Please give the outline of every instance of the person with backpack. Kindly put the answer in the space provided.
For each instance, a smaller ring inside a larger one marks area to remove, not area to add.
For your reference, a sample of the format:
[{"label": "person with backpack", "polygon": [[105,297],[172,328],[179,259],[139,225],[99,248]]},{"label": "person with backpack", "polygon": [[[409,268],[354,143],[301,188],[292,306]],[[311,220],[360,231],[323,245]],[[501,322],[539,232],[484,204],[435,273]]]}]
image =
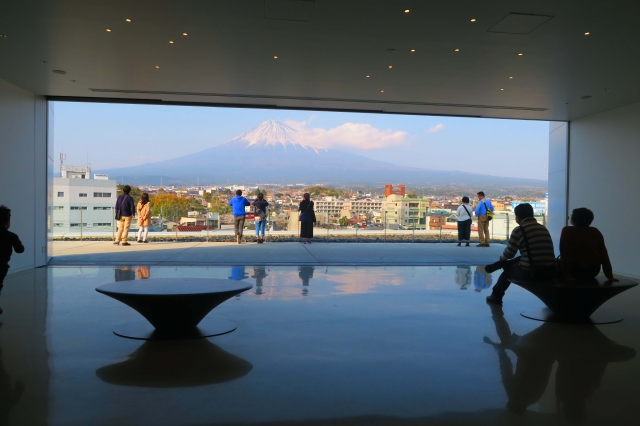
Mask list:
[{"label": "person with backpack", "polygon": [[300,236],[302,244],[311,244],[311,240],[313,237],[313,225],[316,220],[314,209],[314,202],[310,200],[310,194],[308,193],[303,194],[303,200],[300,202],[299,206]]},{"label": "person with backpack", "polygon": [[485,197],[484,191],[477,192],[478,201],[475,212],[478,219],[477,229],[478,228],[479,243],[476,247],[490,247],[489,221],[491,221],[493,217],[494,208],[489,199]]},{"label": "person with backpack", "polygon": [[259,244],[264,243],[265,229],[266,224],[267,220],[267,208],[269,204],[264,198],[264,194],[259,193],[256,200],[252,204],[255,209],[255,227],[257,243]]},{"label": "person with backpack", "polygon": [[131,245],[127,242],[130,225],[132,220],[135,216],[135,212],[136,212],[133,199],[129,194],[132,188],[128,185],[125,185],[122,190],[123,192],[117,199],[115,209],[115,218],[118,222],[118,229],[115,240],[113,244],[118,246],[122,240],[122,246],[129,246]]},{"label": "person with backpack", "polygon": [[462,242],[466,242],[465,247],[470,247],[470,238],[472,218],[472,208],[469,204],[469,197],[465,196],[462,199],[462,204],[458,208],[456,212],[458,228],[458,241],[457,247],[461,247]]},{"label": "person with backpack", "polygon": [[234,218],[234,231],[237,238],[237,243],[241,244],[244,227],[246,213],[245,208],[251,204],[246,198],[242,196],[242,190],[236,190],[236,196],[229,201],[228,205],[232,207],[232,211]]}]

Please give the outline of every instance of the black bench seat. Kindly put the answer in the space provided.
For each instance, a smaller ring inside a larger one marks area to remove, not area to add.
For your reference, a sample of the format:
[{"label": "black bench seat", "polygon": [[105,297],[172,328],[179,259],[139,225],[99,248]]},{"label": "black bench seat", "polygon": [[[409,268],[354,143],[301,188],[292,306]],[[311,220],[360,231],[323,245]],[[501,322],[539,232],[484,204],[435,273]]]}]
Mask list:
[{"label": "black bench seat", "polygon": [[537,280],[530,278],[515,278],[510,281],[529,291],[535,295],[548,307],[548,311],[544,311],[540,313],[521,313],[525,317],[542,321],[555,322],[573,322],[604,323],[617,322],[622,319],[605,319],[599,320],[591,317],[598,308],[609,299],[633,287],[638,286],[637,282],[627,279],[621,278],[616,282],[609,281],[603,276],[598,276],[592,280],[586,281],[571,281],[560,278],[549,280]]}]

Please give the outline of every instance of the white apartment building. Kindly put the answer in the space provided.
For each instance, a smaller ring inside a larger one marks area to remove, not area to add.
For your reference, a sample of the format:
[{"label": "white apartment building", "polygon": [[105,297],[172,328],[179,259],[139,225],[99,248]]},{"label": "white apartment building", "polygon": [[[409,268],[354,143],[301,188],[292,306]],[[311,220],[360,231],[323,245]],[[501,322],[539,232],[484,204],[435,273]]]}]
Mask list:
[{"label": "white apartment building", "polygon": [[[63,166],[62,175],[70,177],[53,178],[53,196],[52,215],[54,232],[68,232],[72,230],[78,230],[81,226],[89,230],[106,230],[112,228],[114,220],[114,209],[117,196],[117,180],[90,179],[90,169],[86,167]],[[86,170],[72,170],[84,168]]]},{"label": "white apartment building", "polygon": [[334,197],[326,197],[322,200],[314,200],[316,213],[325,213],[329,215],[352,217],[370,213],[381,210],[383,203],[383,199],[361,200],[341,200]]}]

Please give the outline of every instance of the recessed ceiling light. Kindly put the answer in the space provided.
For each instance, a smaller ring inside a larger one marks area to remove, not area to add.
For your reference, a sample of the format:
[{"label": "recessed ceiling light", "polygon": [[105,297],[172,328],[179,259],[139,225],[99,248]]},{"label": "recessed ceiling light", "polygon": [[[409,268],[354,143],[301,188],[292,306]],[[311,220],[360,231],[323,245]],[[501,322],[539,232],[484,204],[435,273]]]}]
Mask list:
[{"label": "recessed ceiling light", "polygon": [[182,33],[183,36],[187,36],[188,34],[185,32]]},{"label": "recessed ceiling light", "polygon": [[416,53],[416,49],[411,49],[410,52],[414,53],[415,51]]},{"label": "recessed ceiling light", "polygon": [[66,74],[66,71],[60,70],[54,70],[51,72],[58,74]]},{"label": "recessed ceiling light", "polygon": [[523,56],[523,53],[518,53],[518,56]]},{"label": "recessed ceiling light", "polygon": [[609,92],[611,90],[609,89],[605,89],[606,92]]},{"label": "recessed ceiling light", "polygon": [[157,65],[156,64],[155,68],[158,69],[161,67]]},{"label": "recessed ceiling light", "polygon": [[410,13],[410,10],[409,9],[405,9],[404,12],[406,14]]},{"label": "recessed ceiling light", "polygon": [[108,28],[107,27],[106,32],[112,32],[112,30]]},{"label": "recessed ceiling light", "polygon": [[477,19],[473,18],[469,21],[472,22],[476,22],[476,20]]},{"label": "recessed ceiling light", "polygon": [[7,35],[5,34],[0,34],[0,38],[7,38]]},{"label": "recessed ceiling light", "polygon": [[173,43],[175,42],[170,40],[169,43],[171,44],[175,44]]},{"label": "recessed ceiling light", "polygon": [[459,52],[460,50],[461,49],[457,48],[453,51],[455,52]]},{"label": "recessed ceiling light", "polygon": [[391,65],[389,65],[388,68],[391,69],[394,67]]},{"label": "recessed ceiling light", "polygon": [[385,91],[383,90],[379,91],[382,93]]},{"label": "recessed ceiling light", "polygon": [[366,78],[370,78],[370,75],[366,75]]},{"label": "recessed ceiling light", "polygon": [[510,75],[509,79],[513,79],[512,75],[511,77]]},{"label": "recessed ceiling light", "polygon": [[277,59],[278,59],[278,56],[275,56],[272,58]]},{"label": "recessed ceiling light", "polygon": [[501,91],[504,91],[504,88],[500,88]]},{"label": "recessed ceiling light", "polygon": [[584,35],[586,36],[590,35],[590,32],[585,32]]},{"label": "recessed ceiling light", "polygon": [[132,20],[128,18],[126,18],[125,21],[128,22],[132,22]]}]

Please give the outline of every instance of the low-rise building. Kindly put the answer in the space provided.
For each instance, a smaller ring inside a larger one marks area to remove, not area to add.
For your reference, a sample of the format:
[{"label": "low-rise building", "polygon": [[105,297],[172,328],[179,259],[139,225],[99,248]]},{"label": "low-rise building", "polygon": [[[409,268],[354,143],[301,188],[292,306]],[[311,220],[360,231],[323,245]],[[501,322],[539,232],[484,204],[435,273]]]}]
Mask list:
[{"label": "low-rise building", "polygon": [[407,198],[394,194],[388,196],[386,200],[382,202],[381,213],[381,219],[383,224],[390,225],[397,225],[403,227],[415,229],[426,229],[427,225],[426,218],[429,213],[430,200],[422,198]]},{"label": "low-rise building", "polygon": [[72,230],[77,230],[81,227],[90,230],[100,230],[111,229],[114,225],[114,209],[117,196],[117,181],[106,179],[90,179],[90,167],[63,166],[61,175],[68,177],[53,178],[53,190],[52,217],[54,232],[68,232]]}]

